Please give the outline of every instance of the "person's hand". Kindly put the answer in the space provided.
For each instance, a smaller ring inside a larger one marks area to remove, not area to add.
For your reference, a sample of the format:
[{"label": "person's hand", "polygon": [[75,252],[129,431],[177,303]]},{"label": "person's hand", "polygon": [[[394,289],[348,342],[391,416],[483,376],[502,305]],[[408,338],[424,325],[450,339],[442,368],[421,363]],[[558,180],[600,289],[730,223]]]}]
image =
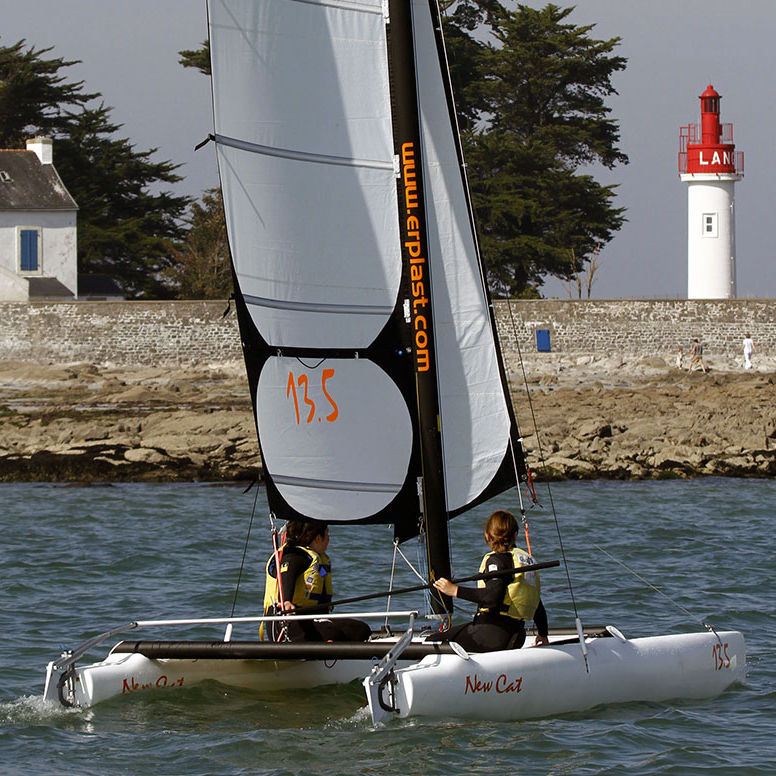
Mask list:
[{"label": "person's hand", "polygon": [[438,590],[444,594],[453,597],[457,597],[458,586],[451,582],[445,578],[440,578],[434,581],[433,586]]},{"label": "person's hand", "polygon": [[290,601],[284,601],[283,606],[284,611],[292,612],[295,611],[295,605]]},{"label": "person's hand", "polygon": [[543,636],[537,635],[534,642],[533,646],[549,646],[550,642],[547,636]]}]

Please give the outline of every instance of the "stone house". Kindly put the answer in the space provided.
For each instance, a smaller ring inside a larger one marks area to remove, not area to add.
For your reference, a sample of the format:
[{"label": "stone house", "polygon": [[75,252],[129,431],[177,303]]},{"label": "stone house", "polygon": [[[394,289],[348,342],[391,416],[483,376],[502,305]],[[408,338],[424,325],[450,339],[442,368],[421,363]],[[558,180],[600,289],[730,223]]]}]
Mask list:
[{"label": "stone house", "polygon": [[53,164],[53,144],[52,139],[37,137],[28,141],[26,150],[0,150],[0,301],[61,300],[75,299],[78,294],[77,259],[77,205],[65,187]]}]

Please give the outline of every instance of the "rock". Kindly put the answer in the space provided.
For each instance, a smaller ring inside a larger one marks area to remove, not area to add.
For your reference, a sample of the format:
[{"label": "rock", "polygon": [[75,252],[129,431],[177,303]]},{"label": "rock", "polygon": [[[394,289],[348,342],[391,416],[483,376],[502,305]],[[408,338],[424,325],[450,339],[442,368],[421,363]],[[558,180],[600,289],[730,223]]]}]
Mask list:
[{"label": "rock", "polygon": [[546,460],[546,465],[551,468],[569,471],[581,470],[588,472],[592,472],[595,467],[591,464],[583,460],[570,458],[561,456],[553,455]]},{"label": "rock", "polygon": [[[0,373],[0,479],[63,480],[214,479],[255,477],[260,461],[247,383],[241,364],[230,368],[124,369],[71,365],[1,364]],[[540,471],[537,440],[532,427],[535,414],[550,476],[638,478],[703,474],[770,476],[776,474],[776,397],[772,375],[720,368],[712,375],[660,368],[656,361],[619,356],[565,356],[553,353],[527,360],[527,382],[534,388],[529,408],[521,374],[515,376],[514,405],[532,467]]]},{"label": "rock", "polygon": [[645,356],[639,360],[638,364],[654,369],[666,369],[668,365],[664,359],[658,356]]},{"label": "rock", "polygon": [[592,437],[599,437],[604,438],[612,436],[612,429],[610,424],[601,424],[600,421],[594,420],[583,423],[577,428],[575,436],[581,439]]},{"label": "rock", "polygon": [[160,463],[166,460],[168,456],[162,454],[157,450],[146,448],[136,448],[125,451],[124,456],[127,461],[134,462],[151,463],[155,464]]}]

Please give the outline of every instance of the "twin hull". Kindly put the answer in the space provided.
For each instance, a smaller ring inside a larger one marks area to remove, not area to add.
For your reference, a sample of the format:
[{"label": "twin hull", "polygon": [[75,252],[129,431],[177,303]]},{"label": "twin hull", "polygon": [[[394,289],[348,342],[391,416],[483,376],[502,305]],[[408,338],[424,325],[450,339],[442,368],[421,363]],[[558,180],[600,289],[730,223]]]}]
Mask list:
[{"label": "twin hull", "polygon": [[[602,704],[635,701],[663,701],[680,698],[695,699],[715,696],[745,675],[745,646],[742,634],[732,631],[655,637],[626,640],[614,637],[587,639],[587,664],[578,643],[472,655],[467,660],[455,655],[433,655],[411,665],[404,661],[394,674],[393,703],[399,716],[458,717],[473,719],[511,720],[538,717],[583,710]],[[169,691],[213,679],[230,686],[267,691],[345,683],[365,677],[373,663],[367,660],[286,660],[150,659],[140,654],[111,653],[102,663],[76,668],[75,704],[85,708],[117,696],[131,695],[142,690]],[[56,674],[49,669],[45,692],[46,700],[60,702]],[[369,698],[376,720],[391,716]]]},{"label": "twin hull", "polygon": [[[396,670],[393,702],[398,716],[459,717],[470,719],[511,720],[533,718],[585,710],[598,705],[637,701],[657,702],[675,699],[701,699],[715,696],[745,675],[745,643],[741,632],[730,631],[651,637],[628,640],[619,637],[587,639],[587,663],[578,644],[472,655],[466,660],[452,654],[429,657],[409,667]],[[376,719],[387,716],[377,711]]]}]

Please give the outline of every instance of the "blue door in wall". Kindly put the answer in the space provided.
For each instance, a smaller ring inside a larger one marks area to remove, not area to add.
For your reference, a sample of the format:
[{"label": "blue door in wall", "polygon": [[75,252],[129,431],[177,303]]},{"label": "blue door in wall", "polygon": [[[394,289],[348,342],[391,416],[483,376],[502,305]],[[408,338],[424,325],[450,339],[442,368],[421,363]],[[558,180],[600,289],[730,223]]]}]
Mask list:
[{"label": "blue door in wall", "polygon": [[26,272],[33,272],[39,270],[39,234],[38,230],[32,229],[23,229],[21,232],[21,271]]}]

